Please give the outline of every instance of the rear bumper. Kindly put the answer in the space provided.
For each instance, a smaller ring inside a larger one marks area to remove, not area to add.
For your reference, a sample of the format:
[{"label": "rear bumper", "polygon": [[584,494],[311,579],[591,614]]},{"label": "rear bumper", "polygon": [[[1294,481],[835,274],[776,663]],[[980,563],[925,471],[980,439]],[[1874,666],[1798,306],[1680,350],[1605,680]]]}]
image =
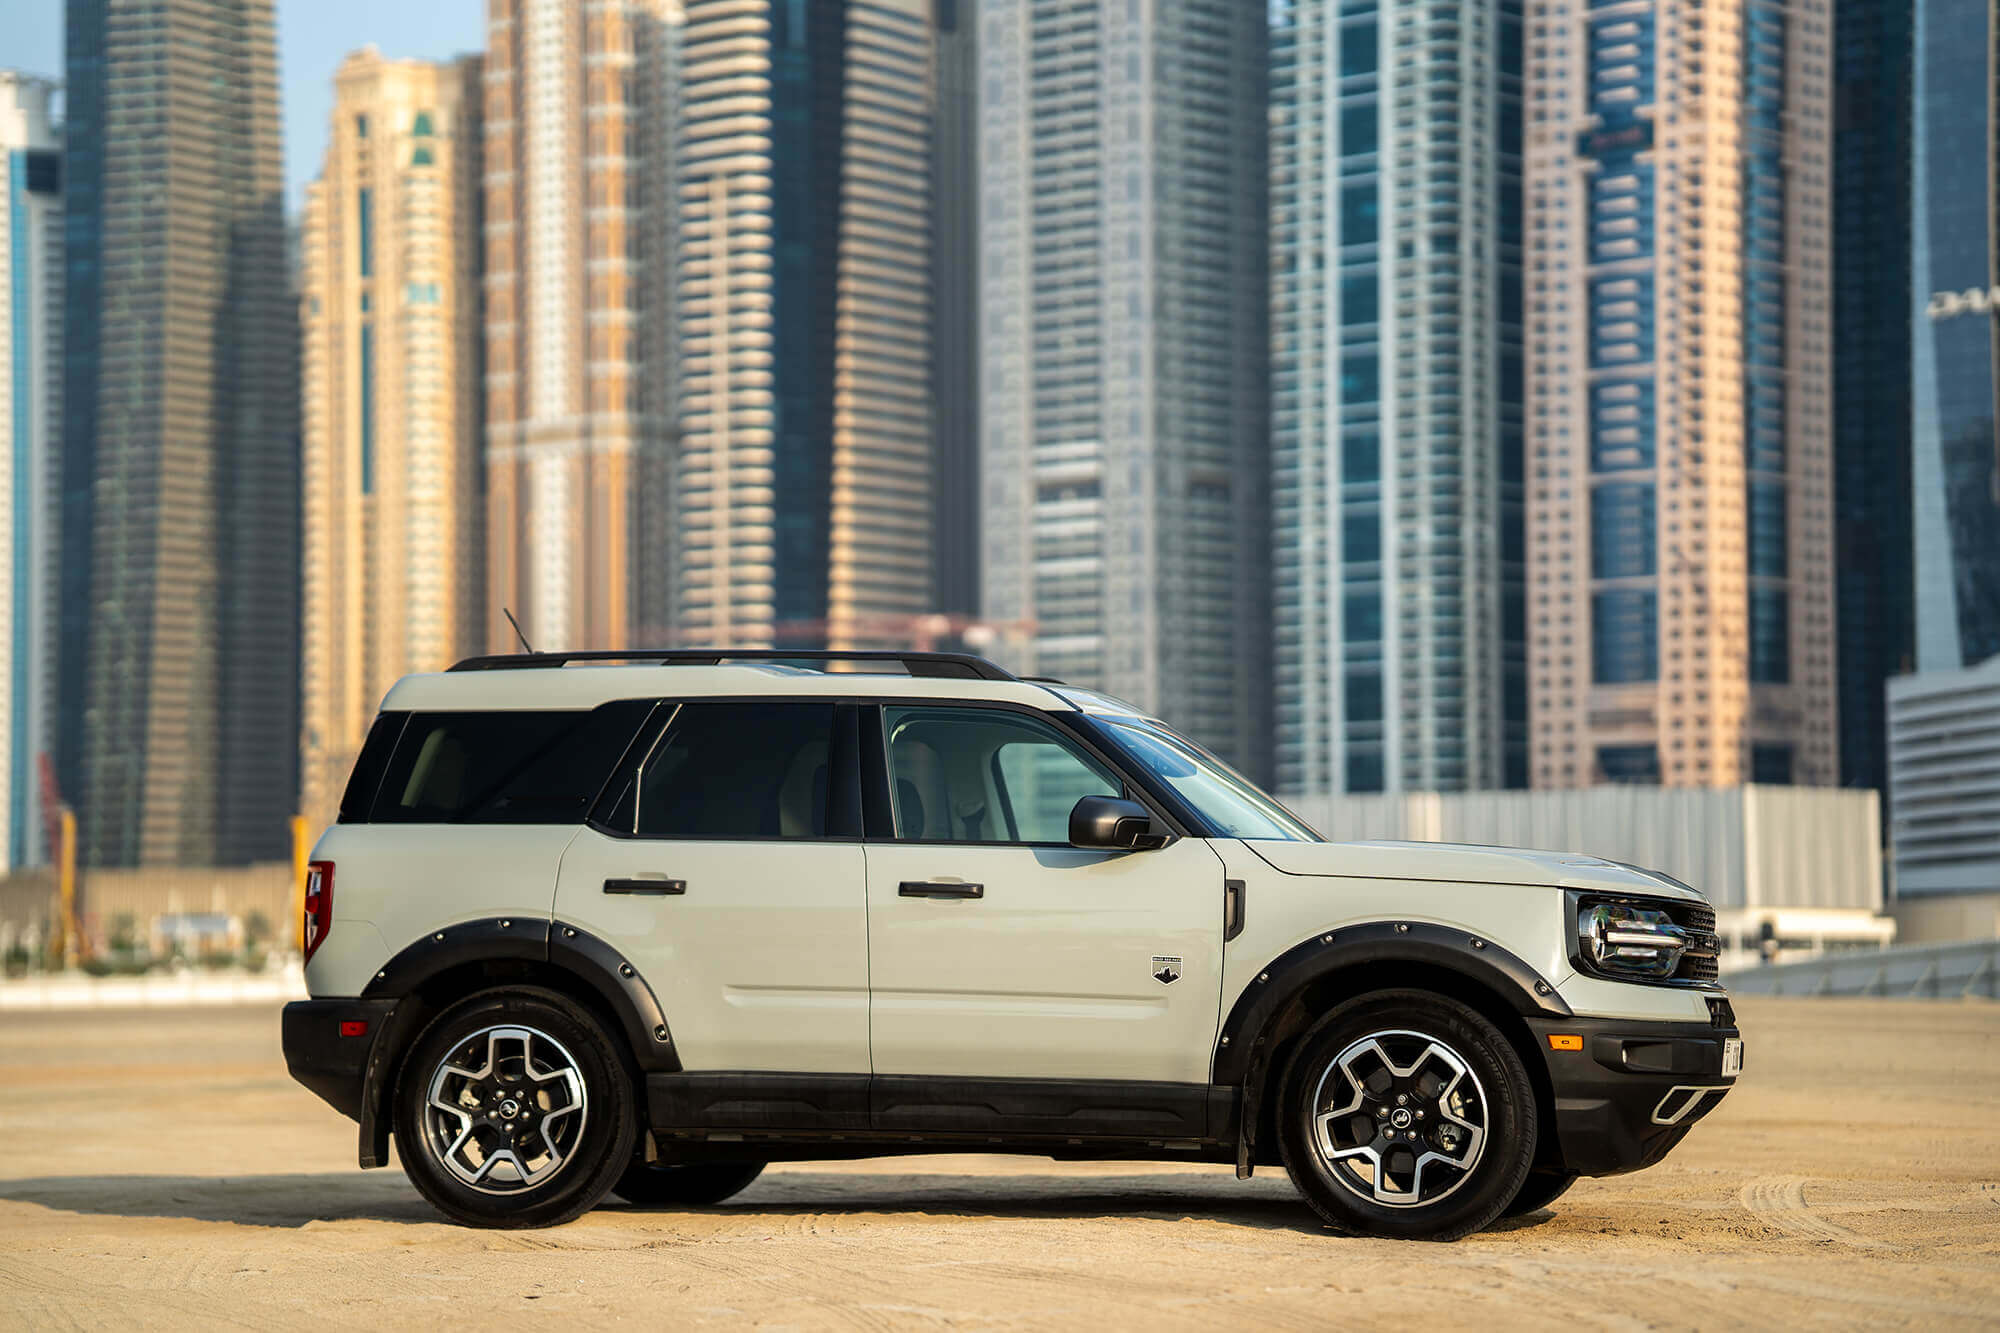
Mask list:
[{"label": "rear bumper", "polygon": [[[363,1118],[369,1057],[397,1002],[393,999],[309,999],[288,1003],[281,1012],[282,1044],[287,1066],[292,1077],[344,1115],[358,1122]],[[342,1024],[364,1023],[365,1027],[359,1035],[341,1036]]]},{"label": "rear bumper", "polygon": [[[1741,1036],[1737,1027],[1695,1023],[1667,1023],[1571,1017],[1527,1019],[1548,1072],[1556,1116],[1555,1144],[1564,1169],[1586,1176],[1610,1175],[1648,1167],[1663,1158],[1698,1121],[1716,1107],[1737,1080],[1722,1075],[1723,1042]],[[1548,1039],[1554,1034],[1576,1034],[1582,1038],[1581,1050],[1553,1050]]]}]

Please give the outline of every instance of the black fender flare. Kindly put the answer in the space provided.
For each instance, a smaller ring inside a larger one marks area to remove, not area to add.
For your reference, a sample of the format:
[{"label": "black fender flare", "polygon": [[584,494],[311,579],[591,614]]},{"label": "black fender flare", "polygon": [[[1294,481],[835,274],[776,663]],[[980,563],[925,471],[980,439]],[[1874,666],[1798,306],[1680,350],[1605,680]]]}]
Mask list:
[{"label": "black fender flare", "polygon": [[1568,1017],[1573,1012],[1552,986],[1522,959],[1488,939],[1463,930],[1424,922],[1381,921],[1330,929],[1292,947],[1265,966],[1238,997],[1220,1031],[1212,1062],[1212,1084],[1226,1086],[1245,1086],[1270,1023],[1312,982],[1340,970],[1367,964],[1402,963],[1436,965],[1464,976],[1503,998],[1519,1016]]},{"label": "black fender flare", "polygon": [[618,1020],[637,1068],[643,1074],[680,1072],[682,1068],[666,1017],[654,992],[636,968],[606,941],[580,928],[549,918],[493,917],[448,925],[405,947],[386,963],[363,989],[362,999],[395,1001],[372,1044],[364,1073],[360,1111],[360,1165],[369,1167],[387,1164],[390,1121],[386,1099],[397,1067],[424,1017],[421,1006],[400,1002],[444,972],[470,964],[511,961],[555,966],[584,982]]}]

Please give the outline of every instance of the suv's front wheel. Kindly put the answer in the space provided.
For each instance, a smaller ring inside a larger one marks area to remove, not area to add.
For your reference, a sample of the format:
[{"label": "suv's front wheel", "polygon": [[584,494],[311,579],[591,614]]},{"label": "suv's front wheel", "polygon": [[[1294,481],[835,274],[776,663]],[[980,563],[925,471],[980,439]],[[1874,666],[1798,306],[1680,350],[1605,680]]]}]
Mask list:
[{"label": "suv's front wheel", "polygon": [[489,1228],[534,1228],[567,1222],[598,1204],[631,1159],[636,1130],[634,1083],[603,1029],[591,1014],[558,992],[526,987],[485,992],[467,999],[435,1019],[412,1046],[396,1086],[395,1129],[399,1156],[411,1181],[436,1208],[458,1222]]},{"label": "suv's front wheel", "polygon": [[1393,1238],[1456,1239],[1492,1223],[1518,1194],[1534,1160],[1538,1129],[1535,1095],[1527,1073],[1512,1044],[1487,1018],[1455,1000],[1425,991],[1383,991],[1356,998],[1328,1014],[1300,1041],[1284,1073],[1277,1113],[1281,1154],[1294,1182],[1321,1217],[1344,1231]]}]

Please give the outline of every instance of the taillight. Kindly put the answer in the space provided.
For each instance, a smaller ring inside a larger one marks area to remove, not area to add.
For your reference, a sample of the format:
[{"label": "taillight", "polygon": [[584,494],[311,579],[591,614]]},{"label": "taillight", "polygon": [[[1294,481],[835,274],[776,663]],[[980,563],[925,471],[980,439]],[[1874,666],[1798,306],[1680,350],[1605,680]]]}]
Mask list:
[{"label": "taillight", "polygon": [[330,861],[315,861],[308,864],[305,884],[303,922],[304,960],[309,961],[330,930],[332,921],[332,897],[335,865]]}]

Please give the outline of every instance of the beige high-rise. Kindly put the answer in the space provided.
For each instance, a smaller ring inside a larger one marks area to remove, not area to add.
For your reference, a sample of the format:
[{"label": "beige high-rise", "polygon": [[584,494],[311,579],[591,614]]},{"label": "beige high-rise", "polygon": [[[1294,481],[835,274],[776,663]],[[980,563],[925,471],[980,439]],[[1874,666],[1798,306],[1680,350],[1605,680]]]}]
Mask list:
[{"label": "beige high-rise", "polygon": [[1827,0],[1557,0],[1527,6],[1526,231],[1528,558],[1532,774],[1535,787],[1573,787],[1614,780],[1702,787],[1751,781],[1831,784],[1837,781],[1830,436],[1830,183],[1832,16]]},{"label": "beige high-rise", "polygon": [[932,0],[821,0],[807,7],[762,0],[686,0],[678,112],[678,332],[682,366],[678,639],[690,644],[858,647],[909,643],[912,618],[933,610],[930,149],[934,103]]},{"label": "beige high-rise", "polygon": [[315,824],[331,821],[359,746],[388,686],[405,673],[440,669],[482,647],[484,602],[480,412],[480,59],[472,56],[449,64],[384,59],[372,47],[348,57],[336,75],[334,112],[321,177],[308,188],[302,235],[304,507],[301,806]]},{"label": "beige high-rise", "polygon": [[489,0],[485,86],[485,189],[489,608],[485,627],[489,647],[511,650],[516,638],[501,612],[511,609],[536,649],[622,648],[666,623],[671,573],[668,515],[670,376],[667,331],[671,221],[665,202],[671,171],[669,127],[677,0]]}]

